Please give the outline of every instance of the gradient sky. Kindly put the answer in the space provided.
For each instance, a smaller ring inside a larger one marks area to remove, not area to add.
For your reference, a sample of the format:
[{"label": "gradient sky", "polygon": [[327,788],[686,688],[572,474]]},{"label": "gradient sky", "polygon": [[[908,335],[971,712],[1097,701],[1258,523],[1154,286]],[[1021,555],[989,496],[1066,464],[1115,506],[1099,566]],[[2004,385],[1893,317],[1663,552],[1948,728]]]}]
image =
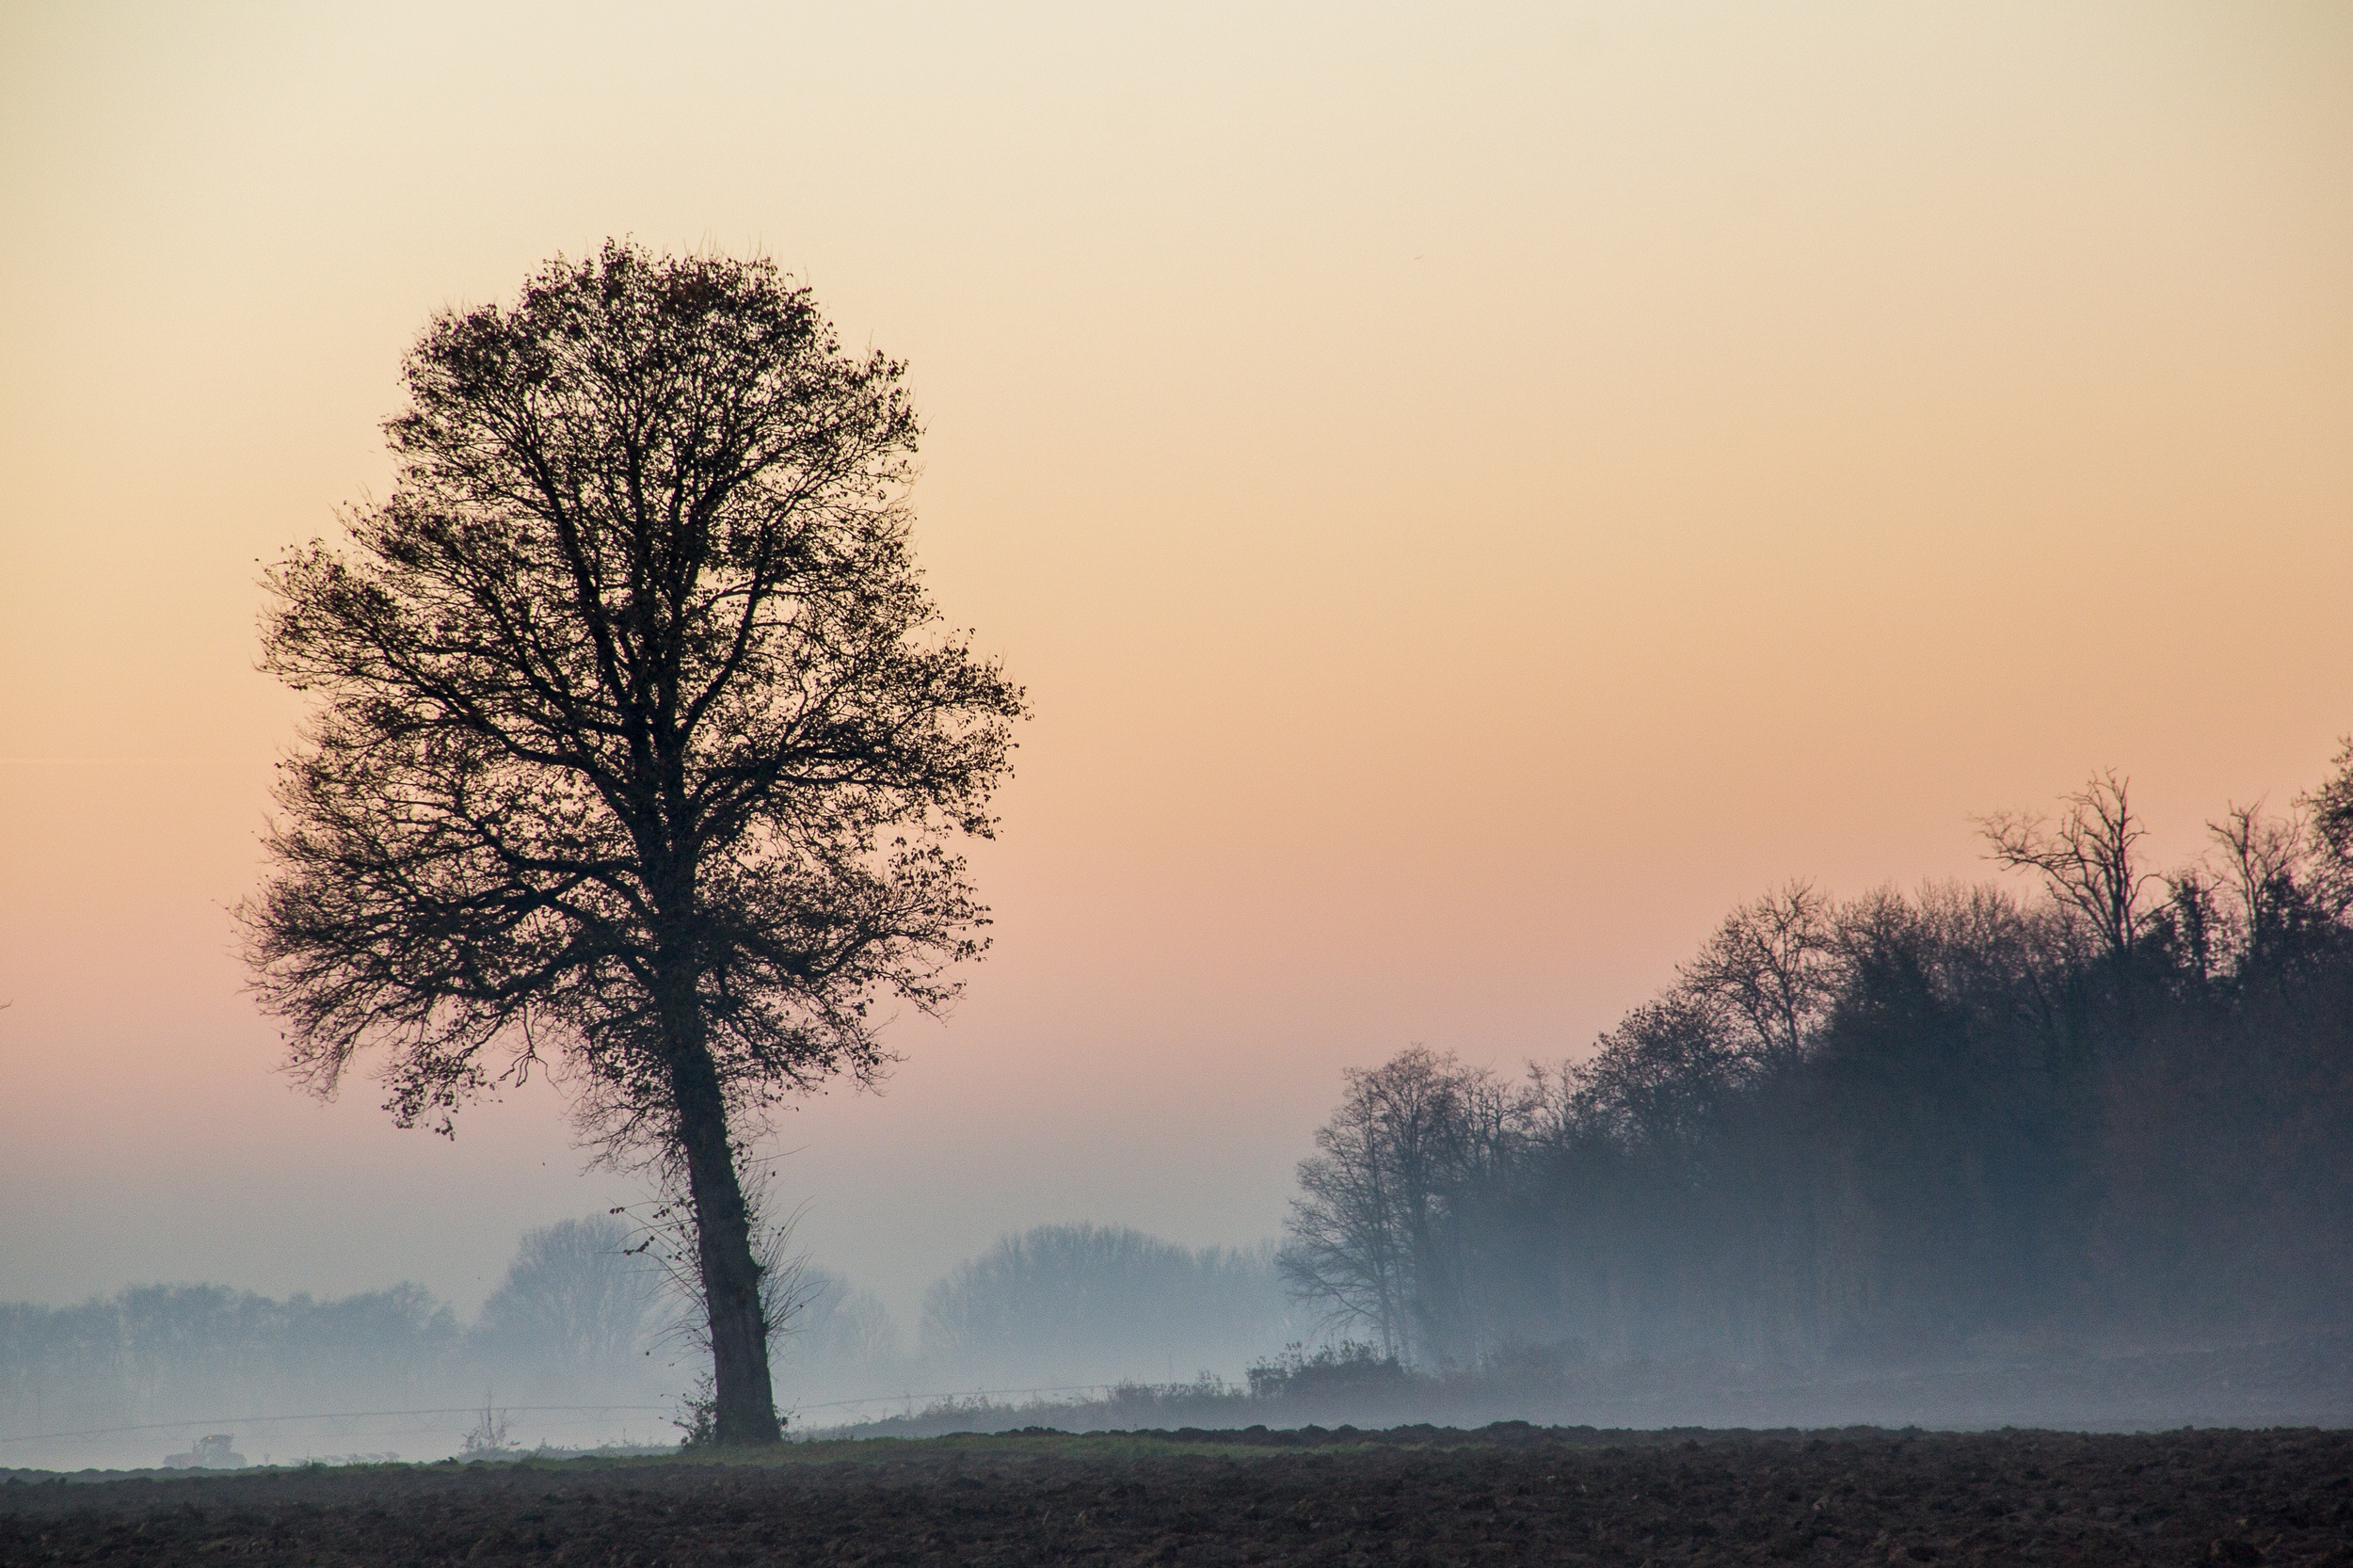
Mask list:
[{"label": "gradient sky", "polygon": [[2230,799],[2284,801],[2323,776],[2353,698],[2353,8],[2131,4],[999,7],[8,6],[0,32],[0,1298],[59,1301],[153,1278],[338,1292],[413,1278],[472,1308],[525,1227],[631,1198],[617,1177],[587,1176],[542,1085],[463,1120],[456,1144],[391,1128],[368,1082],[321,1107],[272,1076],[276,1032],[242,994],[226,909],[254,880],[267,778],[299,709],[252,669],[259,564],[382,485],[398,357],[436,309],[507,296],[537,262],[626,233],[654,247],[765,252],[809,281],[846,339],[904,358],[926,422],[920,549],[945,613],[1002,656],[1034,698],[998,841],[974,857],[998,942],[952,1019],[895,1026],[906,1062],[884,1096],[827,1095],[782,1118],[780,1183],[816,1256],[909,1306],[925,1280],[1004,1229],[1060,1219],[1132,1223],[1194,1244],[1269,1236],[1341,1072],[1417,1041],[1497,1064],[1578,1053],[1737,901],[1800,872],[1838,892],[1983,872],[1970,816],[2049,800],[2098,766],[2123,769],[2173,855]]}]

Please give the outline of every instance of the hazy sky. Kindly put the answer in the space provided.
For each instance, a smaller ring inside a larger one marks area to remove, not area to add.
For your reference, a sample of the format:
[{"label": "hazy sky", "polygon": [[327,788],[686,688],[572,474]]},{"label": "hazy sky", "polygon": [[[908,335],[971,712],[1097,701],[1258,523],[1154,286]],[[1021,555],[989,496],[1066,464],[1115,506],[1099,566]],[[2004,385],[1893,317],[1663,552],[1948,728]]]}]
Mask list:
[{"label": "hazy sky", "polygon": [[0,32],[0,1299],[60,1300],[158,1277],[338,1292],[411,1277],[472,1306],[525,1227],[631,1196],[581,1163],[542,1086],[463,1121],[456,1144],[391,1128],[368,1082],[321,1108],[272,1075],[276,1032],[242,994],[225,908],[253,883],[268,775],[299,710],[252,668],[259,564],[382,484],[398,357],[436,309],[506,296],[539,261],[625,233],[651,246],[765,252],[812,283],[847,341],[904,358],[926,422],[920,547],[944,611],[1004,658],[1034,699],[999,841],[975,857],[998,945],[951,1021],[896,1026],[906,1062],[885,1096],[830,1095],[784,1118],[782,1181],[817,1255],[906,1304],[930,1276],[1009,1226],[1091,1218],[1205,1243],[1270,1235],[1341,1070],[1418,1041],[1497,1064],[1578,1052],[1736,902],[1797,872],[1841,891],[1980,871],[1971,814],[2045,802],[2098,766],[2125,769],[2173,853],[2230,799],[2286,799],[2321,776],[2353,708],[2353,8],[1983,3],[1962,5],[196,7],[8,6]]}]

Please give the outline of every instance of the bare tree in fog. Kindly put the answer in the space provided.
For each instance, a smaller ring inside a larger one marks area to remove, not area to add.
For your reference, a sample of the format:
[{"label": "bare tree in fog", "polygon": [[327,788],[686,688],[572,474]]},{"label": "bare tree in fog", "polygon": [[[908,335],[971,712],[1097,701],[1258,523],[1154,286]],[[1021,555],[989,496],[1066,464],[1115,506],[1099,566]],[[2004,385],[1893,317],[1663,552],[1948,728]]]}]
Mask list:
[{"label": "bare tree in fog", "polygon": [[2157,913],[2144,904],[2145,891],[2157,877],[2141,870],[2136,851],[2146,831],[2129,808],[2129,782],[2109,772],[2096,776],[2081,791],[2063,798],[2066,808],[2056,823],[2038,815],[1999,812],[1981,821],[1992,858],[2003,866],[2038,872],[2055,900],[2080,917],[2101,951],[2120,960],[2128,959]]},{"label": "bare tree in fog", "polygon": [[1112,1379],[1161,1370],[1164,1356],[1191,1371],[1213,1360],[1236,1361],[1281,1343],[1286,1323],[1281,1288],[1266,1250],[1189,1249],[1126,1226],[1047,1224],[1002,1238],[980,1256],[965,1260],[925,1292],[922,1318],[924,1352],[945,1372],[997,1378]]},{"label": "bare tree in fog", "polygon": [[329,1094],[363,1049],[380,1048],[394,1117],[442,1128],[465,1100],[552,1057],[611,1147],[647,1151],[680,1173],[691,1206],[714,1363],[717,1438],[750,1443],[778,1436],[755,1246],[737,1164],[751,1117],[837,1072],[868,1080],[886,1064],[870,1008],[887,995],[933,1011],[953,994],[947,968],[978,953],[984,914],[950,843],[983,834],[1023,698],[998,668],[940,630],[912,558],[901,493],[919,430],[894,361],[844,355],[808,296],[762,262],[663,257],[610,243],[594,261],[546,266],[515,303],[437,317],[403,364],[409,408],[387,425],[395,472],[391,498],[349,515],[350,546],[296,550],[269,571],[264,666],[321,700],[279,783],[268,881],[241,909],[260,996],[288,1025],[290,1067],[313,1090]]},{"label": "bare tree in fog", "polygon": [[1377,1335],[1385,1355],[1407,1356],[1413,1351],[1415,1304],[1425,1298],[1433,1259],[1431,1245],[1445,1188],[1463,1154],[1467,1073],[1453,1060],[1416,1046],[1377,1069],[1349,1069],[1341,1106],[1315,1135],[1317,1152],[1297,1168],[1301,1193],[1293,1202],[1279,1266],[1293,1293],[1322,1310],[1329,1324],[1363,1326]]},{"label": "bare tree in fog", "polygon": [[1744,1035],[1740,1051],[1759,1070],[1785,1070],[1799,1062],[1809,1037],[1823,1020],[1835,989],[1838,942],[1828,902],[1807,882],[1794,881],[1782,889],[1737,908],[1681,972],[1687,989],[1714,1000],[1737,1020]]},{"label": "bare tree in fog", "polygon": [[2220,822],[2208,824],[2209,832],[2223,859],[2224,883],[2230,901],[2237,947],[2250,964],[2261,965],[2296,942],[2306,925],[2328,918],[2313,896],[2313,850],[2312,829],[2301,817],[2270,815],[2259,804],[2249,807],[2231,806]]},{"label": "bare tree in fog", "polygon": [[1682,985],[1637,1007],[1597,1040],[1593,1056],[1564,1080],[1576,1121],[1670,1164],[1677,1164],[1716,1130],[1725,1103],[1744,1077],[1741,1058],[1720,1009]]},{"label": "bare tree in fog", "polygon": [[870,1290],[855,1288],[847,1277],[834,1271],[805,1264],[798,1270],[799,1304],[783,1353],[798,1366],[822,1368],[830,1375],[869,1378],[878,1369],[891,1368],[904,1358],[898,1331],[882,1301]]},{"label": "bare tree in fog", "polygon": [[662,1282],[658,1269],[632,1253],[632,1231],[608,1215],[579,1219],[525,1231],[501,1287],[486,1301],[475,1331],[486,1350],[511,1359],[546,1368],[568,1384],[585,1374],[624,1367],[654,1332]]}]

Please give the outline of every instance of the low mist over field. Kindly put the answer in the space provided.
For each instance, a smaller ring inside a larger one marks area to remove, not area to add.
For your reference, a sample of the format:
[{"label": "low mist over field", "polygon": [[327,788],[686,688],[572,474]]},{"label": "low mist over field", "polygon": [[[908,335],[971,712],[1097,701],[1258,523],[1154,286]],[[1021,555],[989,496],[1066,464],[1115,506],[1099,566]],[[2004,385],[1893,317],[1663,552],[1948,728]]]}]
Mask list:
[{"label": "low mist over field", "polygon": [[[527,1232],[503,1283],[470,1321],[415,1285],[336,1299],[273,1299],[215,1286],[140,1286],[68,1308],[0,1304],[0,1467],[156,1464],[210,1422],[232,1427],[250,1462],[391,1451],[415,1460],[449,1454],[488,1416],[504,1416],[514,1444],[676,1443],[686,1399],[708,1366],[688,1304],[625,1220],[599,1215]],[[1004,1239],[932,1287],[920,1322],[901,1324],[873,1294],[812,1262],[789,1262],[784,1287],[792,1305],[776,1341],[779,1389],[805,1427],[831,1426],[983,1392],[1002,1400],[1094,1396],[1117,1382],[1162,1384],[1205,1373],[1241,1384],[1244,1368],[1311,1331],[1278,1280],[1272,1247],[1189,1252],[1130,1229],[1052,1225]]]}]

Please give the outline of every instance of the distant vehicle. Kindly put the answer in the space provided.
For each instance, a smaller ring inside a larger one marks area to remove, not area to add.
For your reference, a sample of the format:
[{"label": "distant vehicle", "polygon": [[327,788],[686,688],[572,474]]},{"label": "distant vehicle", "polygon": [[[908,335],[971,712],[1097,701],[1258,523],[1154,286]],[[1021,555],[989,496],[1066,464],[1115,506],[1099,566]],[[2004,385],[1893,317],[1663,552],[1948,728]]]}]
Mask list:
[{"label": "distant vehicle", "polygon": [[248,1462],[245,1456],[231,1449],[233,1434],[219,1433],[202,1436],[197,1440],[191,1451],[170,1455],[162,1462],[166,1468],[243,1468]]}]

